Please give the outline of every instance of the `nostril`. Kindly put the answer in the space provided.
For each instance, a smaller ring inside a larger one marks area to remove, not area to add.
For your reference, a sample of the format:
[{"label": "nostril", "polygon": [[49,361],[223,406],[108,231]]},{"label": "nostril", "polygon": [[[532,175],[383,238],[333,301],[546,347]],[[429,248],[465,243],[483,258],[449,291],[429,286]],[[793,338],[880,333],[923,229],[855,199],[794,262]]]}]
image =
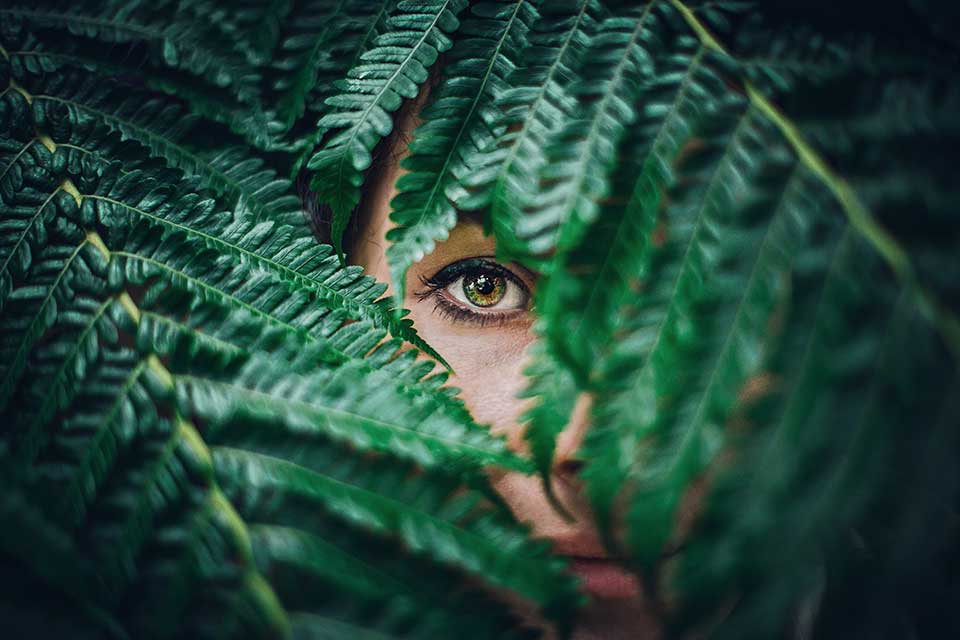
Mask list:
[{"label": "nostril", "polygon": [[584,467],[584,461],[577,458],[568,458],[557,462],[555,466],[555,472],[561,475],[572,477],[577,477]]}]

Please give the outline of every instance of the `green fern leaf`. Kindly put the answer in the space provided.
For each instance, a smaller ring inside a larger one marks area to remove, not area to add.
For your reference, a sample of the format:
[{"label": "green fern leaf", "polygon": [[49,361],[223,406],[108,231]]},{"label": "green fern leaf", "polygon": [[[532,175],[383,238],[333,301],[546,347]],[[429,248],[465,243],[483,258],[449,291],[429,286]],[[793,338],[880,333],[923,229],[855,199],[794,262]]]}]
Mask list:
[{"label": "green fern leaf", "polygon": [[60,191],[51,172],[42,169],[49,161],[49,151],[34,138],[24,142],[17,141],[13,146],[16,150],[12,157],[8,157],[5,171],[0,181],[0,188],[5,195],[4,241],[0,247],[0,311],[13,288],[14,278],[22,278],[29,274],[34,264],[34,257],[47,241],[47,230],[55,214],[55,206],[64,204],[63,196],[68,196]]},{"label": "green fern leaf", "polygon": [[[445,415],[445,403],[424,397],[414,404],[410,395],[385,372],[377,371],[366,373],[371,387],[352,390],[348,382],[357,378],[365,369],[360,365],[341,365],[332,371],[304,374],[296,386],[287,380],[277,388],[261,376],[268,363],[258,360],[246,367],[233,381],[219,381],[183,374],[179,377],[184,404],[190,404],[201,418],[220,424],[225,416],[253,415],[263,421],[270,415],[306,445],[313,439],[333,439],[347,442],[359,449],[390,452],[399,457],[409,459],[426,468],[455,464],[489,464],[526,470],[524,462],[506,451],[504,443],[475,425],[464,425],[458,418]],[[335,403],[319,404],[309,399],[328,385],[331,391],[339,388],[341,395]],[[274,429],[262,427],[263,433],[247,433],[239,429],[223,438],[247,438],[269,440]]]},{"label": "green fern leaf", "polygon": [[[545,147],[555,128],[572,114],[577,104],[568,87],[579,80],[578,74],[588,41],[605,12],[599,3],[586,0],[578,3],[549,3],[542,8],[543,15],[533,27],[530,37],[530,47],[525,54],[524,61],[506,80],[511,88],[498,100],[502,112],[502,124],[508,132],[498,139],[495,148],[486,152],[483,164],[472,172],[470,186],[478,190],[471,199],[473,206],[490,206],[490,217],[495,227],[515,221],[516,213],[535,201],[539,173],[547,159],[544,154]],[[519,247],[511,247],[512,232],[501,231],[498,235],[502,253],[507,256],[519,252]]]},{"label": "green fern leaf", "polygon": [[243,3],[233,3],[229,8],[225,8],[218,3],[194,2],[186,3],[182,10],[192,15],[199,21],[212,27],[223,33],[224,37],[233,41],[233,48],[244,55],[252,64],[266,64],[279,38],[281,30],[287,17],[295,4],[293,0],[272,0],[268,2],[251,0]]},{"label": "green fern leaf", "polygon": [[451,47],[449,34],[460,26],[456,16],[467,4],[459,0],[441,0],[437,2],[399,2],[396,12],[387,19],[385,32],[377,37],[371,49],[361,56],[362,63],[351,70],[340,94],[327,99],[326,103],[333,109],[318,122],[318,127],[332,136],[306,165],[314,171],[311,186],[321,201],[333,208],[332,237],[334,245],[342,259],[341,237],[350,216],[359,201],[362,172],[372,163],[371,150],[380,138],[389,134],[393,127],[390,114],[400,107],[403,98],[414,98],[428,75],[428,69],[436,60],[438,55]]},{"label": "green fern leaf", "polygon": [[494,132],[488,123],[498,117],[498,109],[493,103],[502,90],[503,77],[517,65],[531,25],[537,18],[535,4],[526,2],[481,3],[470,8],[475,17],[464,21],[461,31],[466,35],[451,52],[448,73],[458,79],[441,87],[423,115],[424,123],[416,129],[410,148],[411,155],[401,163],[410,172],[397,181],[398,194],[391,202],[391,219],[397,226],[389,231],[387,237],[391,244],[387,251],[396,299],[402,300],[405,289],[405,277],[408,267],[432,251],[437,240],[445,239],[455,224],[457,201],[466,209],[468,192],[460,180],[479,159],[480,148],[492,139]]},{"label": "green fern leaf", "polygon": [[[326,100],[337,94],[336,84],[341,81],[347,71],[356,67],[361,63],[361,58],[373,45],[377,37],[384,33],[387,28],[386,22],[388,15],[394,10],[395,0],[383,0],[376,5],[366,10],[362,18],[348,22],[343,35],[330,44],[331,48],[330,54],[318,68],[316,84],[307,97],[304,117],[292,127],[289,135],[295,148],[300,150],[291,170],[291,175],[297,175],[306,165],[326,133],[324,129],[316,126],[316,116],[326,113],[329,109]],[[306,127],[299,127],[302,122]]]},{"label": "green fern leaf", "polygon": [[524,438],[529,444],[531,454],[542,479],[545,493],[557,511],[569,519],[571,516],[556,497],[552,483],[554,457],[557,438],[569,423],[580,389],[570,370],[555,359],[545,345],[539,344],[537,348],[531,349],[531,363],[523,372],[530,379],[521,397],[534,398],[535,405],[522,416],[525,427]]},{"label": "green fern leaf", "polygon": [[167,66],[183,70],[195,75],[208,78],[217,86],[230,88],[243,101],[253,105],[258,99],[257,77],[245,63],[242,55],[236,55],[230,46],[204,21],[198,21],[188,14],[171,21],[167,12],[143,5],[134,5],[127,3],[89,3],[63,2],[56,6],[35,7],[35,5],[13,6],[3,9],[0,13],[8,20],[38,29],[50,29],[110,43],[147,43],[155,59]]},{"label": "green fern leaf", "polygon": [[[548,140],[537,184],[550,185],[523,198],[528,208],[521,217],[509,209],[502,212],[499,228],[508,247],[523,245],[525,257],[544,254],[555,248],[562,252],[576,245],[588,224],[595,219],[598,207],[597,201],[609,194],[609,173],[615,165],[617,146],[636,117],[635,104],[641,89],[641,79],[652,74],[652,63],[644,41],[652,38],[653,4],[648,4],[637,17],[610,17],[600,25],[588,51],[584,53],[585,67],[580,73],[584,80],[576,86],[575,96],[583,108],[584,117],[569,121]],[[513,217],[515,224],[506,222]]]},{"label": "green fern leaf", "polygon": [[[482,528],[483,535],[465,531],[443,521],[418,512],[407,502],[392,502],[381,494],[372,493],[279,459],[219,447],[216,452],[215,463],[223,476],[242,479],[246,491],[275,493],[279,490],[314,507],[317,511],[334,513],[348,522],[369,530],[383,532],[399,531],[409,549],[414,552],[439,554],[437,560],[444,564],[453,564],[483,576],[495,585],[515,589],[536,603],[549,605],[553,592],[549,585],[556,575],[554,571],[543,572],[538,562],[505,565],[499,561],[501,545],[512,542],[501,537],[494,538],[495,530],[488,526]],[[551,603],[562,606],[568,603]]]},{"label": "green fern leaf", "polygon": [[304,5],[302,10],[293,10],[293,29],[281,36],[280,51],[274,66],[287,73],[276,79],[272,89],[279,94],[275,101],[276,107],[276,117],[286,131],[303,114],[307,98],[318,79],[317,71],[326,57],[326,53],[336,40],[344,21],[337,18],[343,15],[348,5],[344,0],[315,0]]},{"label": "green fern leaf", "polygon": [[[403,637],[428,639],[453,634],[480,639],[494,637],[519,638],[518,622],[508,616],[480,617],[477,625],[465,630],[462,623],[465,616],[475,617],[482,609],[482,605],[490,606],[489,598],[479,591],[453,595],[455,581],[426,582],[383,553],[370,554],[377,542],[368,541],[366,546],[357,545],[342,537],[332,544],[328,535],[321,537],[295,527],[279,525],[258,525],[251,528],[251,536],[258,553],[258,563],[281,584],[280,593],[301,594],[305,585],[336,585],[326,602],[321,604],[304,600],[291,617],[292,632],[330,639],[347,637],[380,640]],[[360,604],[387,598],[393,603],[390,612],[376,621],[363,625],[348,623],[338,619],[338,607],[356,607]],[[438,601],[445,601],[446,607],[440,610],[435,606]],[[356,541],[359,532],[350,531]]]},{"label": "green fern leaf", "polygon": [[18,287],[9,295],[2,322],[3,334],[0,343],[0,352],[4,357],[0,370],[0,407],[6,406],[17,382],[23,373],[29,351],[39,338],[56,320],[58,309],[73,296],[75,281],[81,285],[103,272],[106,266],[98,252],[83,237],[79,228],[73,227],[66,236],[57,238],[60,243],[45,248],[38,257],[32,271],[28,286]]},{"label": "green fern leaf", "polygon": [[[528,262],[554,248],[555,254],[544,262],[546,274],[538,288],[536,306],[548,321],[539,332],[547,338],[547,346],[541,349],[530,372],[531,382],[525,393],[534,397],[549,389],[539,407],[526,415],[526,434],[540,471],[551,470],[556,438],[569,421],[577,393],[590,390],[590,367],[597,354],[589,348],[606,342],[604,333],[591,334],[587,314],[605,321],[614,316],[618,293],[616,279],[626,288],[631,277],[628,262],[638,256],[635,245],[618,244],[618,237],[610,238],[584,250],[585,256],[567,257],[574,244],[553,247],[568,229],[578,237],[600,208],[601,197],[611,200],[610,213],[593,230],[606,235],[616,216],[638,215],[641,202],[623,207],[621,203],[637,174],[631,159],[624,162],[618,182],[602,173],[613,165],[626,124],[636,117],[628,100],[619,94],[641,91],[640,77],[650,73],[651,58],[642,42],[650,38],[651,4],[632,18],[610,18],[597,27],[597,32],[585,54],[587,76],[602,78],[599,85],[584,84],[574,96],[587,103],[592,119],[572,119],[565,130],[554,133],[555,139],[539,166],[545,171],[557,173],[548,180],[555,197],[532,190],[524,196],[515,196],[514,201],[537,203],[541,213],[524,212],[504,206],[493,224],[507,230],[506,247],[513,247]],[[539,236],[543,242],[521,238],[525,225],[534,220],[549,220],[550,229]],[[607,276],[607,271],[617,274],[605,289],[597,289],[595,275]],[[550,158],[550,148],[564,155],[564,159]],[[546,490],[550,491],[548,476],[544,476]],[[609,301],[599,298],[609,293],[613,296]],[[635,231],[627,221],[626,231]],[[605,504],[597,510],[605,515]],[[606,249],[614,255],[601,256]],[[599,265],[600,274],[591,273]]]},{"label": "green fern leaf", "polygon": [[[701,604],[706,597],[702,589],[732,589],[752,572],[730,554],[747,546],[760,559],[772,554],[789,559],[790,569],[779,576],[770,576],[745,591],[744,606],[726,624],[733,634],[739,629],[762,633],[761,611],[783,613],[790,605],[790,594],[816,587],[823,560],[820,547],[839,544],[842,553],[852,553],[842,539],[842,531],[861,530],[874,551],[886,542],[858,525],[876,500],[863,494],[851,500],[858,487],[887,484],[879,480],[890,467],[898,469],[897,484],[915,482],[920,468],[929,465],[949,477],[949,461],[930,453],[929,447],[950,440],[943,426],[955,417],[956,366],[938,344],[929,326],[882,272],[876,254],[834,219],[827,239],[831,259],[813,262],[793,294],[805,310],[785,328],[781,349],[772,357],[774,374],[786,376],[780,385],[749,408],[752,443],[738,439],[737,446],[745,456],[746,475],[718,477],[716,506],[707,513],[709,534],[692,550],[683,571],[692,596]],[[905,422],[919,417],[932,428],[931,437],[904,438],[894,435]],[[919,396],[896,391],[907,379],[928,378],[932,386]],[[750,507],[735,515],[726,505],[735,491],[748,493]],[[774,523],[762,523],[770,509],[791,515]],[[822,403],[813,408],[802,399],[816,388]],[[851,383],[868,391],[854,400],[847,394]],[[772,525],[777,534],[776,551],[765,541]],[[851,325],[835,321],[839,313],[859,320]],[[701,545],[718,545],[720,553],[706,555]],[[783,464],[764,466],[764,462],[784,456]],[[862,287],[851,287],[851,282],[873,283]],[[890,519],[889,510],[877,516]],[[826,358],[837,364],[824,367]],[[697,571],[691,563],[704,562]]]},{"label": "green fern leaf", "polygon": [[42,110],[35,117],[45,125],[66,121],[72,123],[63,131],[62,144],[75,146],[90,153],[96,152],[83,144],[88,140],[102,138],[95,129],[98,125],[120,134],[122,140],[136,141],[158,158],[201,179],[196,188],[205,188],[228,197],[229,206],[250,208],[256,215],[263,216],[268,212],[280,219],[290,219],[298,213],[298,201],[290,193],[289,183],[276,178],[274,170],[264,170],[262,161],[251,158],[239,148],[228,148],[215,153],[204,152],[185,142],[197,134],[196,119],[174,105],[144,98],[116,86],[107,89],[102,82],[64,82],[68,75],[60,78],[34,99],[34,108]]}]

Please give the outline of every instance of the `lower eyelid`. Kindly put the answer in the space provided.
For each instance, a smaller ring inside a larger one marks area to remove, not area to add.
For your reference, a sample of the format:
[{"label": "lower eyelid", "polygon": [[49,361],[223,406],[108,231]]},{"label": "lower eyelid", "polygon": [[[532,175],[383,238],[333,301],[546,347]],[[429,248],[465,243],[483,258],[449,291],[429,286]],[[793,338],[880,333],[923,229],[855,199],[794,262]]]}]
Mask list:
[{"label": "lower eyelid", "polygon": [[442,317],[446,317],[451,323],[460,323],[476,325],[481,328],[491,325],[501,326],[520,319],[527,315],[527,311],[523,309],[517,309],[502,311],[479,312],[468,308],[462,304],[453,301],[446,297],[443,293],[438,291],[438,295],[434,307],[434,312],[439,312]]}]

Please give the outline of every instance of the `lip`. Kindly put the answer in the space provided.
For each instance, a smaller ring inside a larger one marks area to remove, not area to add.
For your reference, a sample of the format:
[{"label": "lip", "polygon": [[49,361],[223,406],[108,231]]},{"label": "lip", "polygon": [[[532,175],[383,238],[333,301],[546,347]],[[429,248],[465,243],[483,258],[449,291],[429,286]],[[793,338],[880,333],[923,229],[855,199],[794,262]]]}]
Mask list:
[{"label": "lip", "polygon": [[640,584],[636,576],[625,570],[617,560],[609,555],[593,536],[576,536],[569,538],[552,540],[554,552],[567,558],[570,564],[570,572],[581,578],[581,587],[587,593],[598,599],[621,599],[634,598],[640,595]]},{"label": "lip", "polygon": [[597,557],[584,557],[568,556],[571,572],[580,577],[582,581],[581,585],[583,590],[598,599],[623,599],[634,598],[640,595],[640,585],[636,576],[623,569],[616,561],[609,558]]}]

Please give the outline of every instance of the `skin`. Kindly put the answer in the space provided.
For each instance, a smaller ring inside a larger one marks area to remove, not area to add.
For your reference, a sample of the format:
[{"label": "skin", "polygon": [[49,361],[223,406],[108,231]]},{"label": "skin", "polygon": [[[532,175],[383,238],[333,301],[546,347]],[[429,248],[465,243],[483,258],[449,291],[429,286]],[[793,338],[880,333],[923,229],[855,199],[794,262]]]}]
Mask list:
[{"label": "skin", "polygon": [[[529,347],[535,339],[532,329],[533,316],[528,307],[506,310],[472,307],[455,297],[462,294],[462,282],[433,288],[424,284],[448,266],[470,258],[485,257],[492,261],[497,249],[494,238],[485,235],[478,221],[464,215],[446,240],[407,272],[405,304],[418,331],[450,364],[455,372],[449,383],[462,389],[462,397],[475,418],[506,438],[509,446],[519,452],[526,452],[521,417],[528,405],[517,397],[526,384],[523,372],[529,361]],[[551,540],[558,554],[591,558],[604,555],[577,473],[582,465],[576,454],[589,425],[589,397],[581,396],[567,428],[559,435],[552,475],[557,497],[575,520],[567,521],[548,503],[539,477],[491,469],[492,482],[519,520],[529,523],[535,536]],[[400,114],[392,149],[368,179],[349,258],[383,282],[390,282],[386,234],[393,225],[389,218],[391,198],[397,193],[395,182],[405,171],[398,162],[404,157],[424,96]],[[608,562],[591,560],[585,563],[602,578],[587,591],[592,603],[583,610],[573,637],[577,640],[659,639],[661,632],[636,580]],[[503,280],[510,289],[505,299],[516,302],[534,293],[538,276],[515,264],[503,264],[520,283]],[[469,311],[497,313],[480,319],[452,317],[450,304],[459,304]]]}]

